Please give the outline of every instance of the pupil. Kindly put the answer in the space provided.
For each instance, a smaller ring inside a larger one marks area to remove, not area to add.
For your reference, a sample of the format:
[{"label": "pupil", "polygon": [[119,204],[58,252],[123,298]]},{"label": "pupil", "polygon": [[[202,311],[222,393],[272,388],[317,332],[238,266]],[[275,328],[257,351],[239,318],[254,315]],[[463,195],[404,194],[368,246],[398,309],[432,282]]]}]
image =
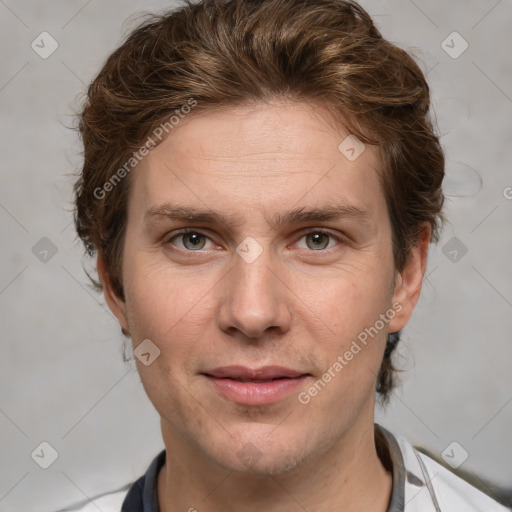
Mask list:
[{"label": "pupil", "polygon": [[325,242],[324,244],[320,243],[322,242],[322,238],[326,239],[326,235],[323,233],[316,233],[312,235],[313,243],[314,244],[316,245],[315,249],[318,249],[320,244],[321,247],[320,248],[324,248],[325,246]]},{"label": "pupil", "polygon": [[201,245],[201,237],[202,235],[195,233],[191,233],[187,235],[185,239],[187,243],[195,247],[200,247]]}]

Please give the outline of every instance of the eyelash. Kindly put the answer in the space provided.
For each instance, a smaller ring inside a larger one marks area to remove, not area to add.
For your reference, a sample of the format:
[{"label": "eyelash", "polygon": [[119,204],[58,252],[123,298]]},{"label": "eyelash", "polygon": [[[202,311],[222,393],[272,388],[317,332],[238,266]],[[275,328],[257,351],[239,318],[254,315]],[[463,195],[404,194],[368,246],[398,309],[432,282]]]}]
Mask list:
[{"label": "eyelash", "polygon": [[[170,238],[166,239],[165,244],[172,244],[173,240],[187,234],[191,233],[198,234],[204,237],[213,242],[208,235],[204,233],[200,230],[192,228],[184,228],[174,233]],[[344,243],[342,237],[335,235],[331,232],[322,228],[316,228],[303,232],[299,240],[303,238],[309,234],[313,234],[320,233],[328,235],[332,239],[339,243]],[[200,253],[203,249],[195,250],[197,251],[186,249],[179,248],[176,250],[183,252],[187,252],[192,253],[196,252]],[[332,247],[328,249],[309,250],[312,252],[324,253],[335,248]]]}]

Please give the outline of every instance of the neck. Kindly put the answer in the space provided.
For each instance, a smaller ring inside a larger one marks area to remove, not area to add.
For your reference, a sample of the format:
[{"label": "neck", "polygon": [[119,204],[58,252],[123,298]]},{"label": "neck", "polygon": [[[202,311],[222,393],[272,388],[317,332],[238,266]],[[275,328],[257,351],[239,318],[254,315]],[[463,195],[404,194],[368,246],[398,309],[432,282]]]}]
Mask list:
[{"label": "neck", "polygon": [[183,456],[184,442],[167,431],[163,431],[166,450],[166,462],[158,476],[158,498],[161,512],[195,511],[200,512],[236,511],[243,510],[249,512],[294,512],[305,510],[312,512],[325,512],[335,510],[350,512],[365,510],[369,512],[387,512],[392,486],[392,476],[384,467],[378,456],[375,444],[373,423],[368,423],[368,427],[349,433],[334,446],[330,446],[327,451],[285,473],[274,475],[251,474],[229,471],[204,458]]}]

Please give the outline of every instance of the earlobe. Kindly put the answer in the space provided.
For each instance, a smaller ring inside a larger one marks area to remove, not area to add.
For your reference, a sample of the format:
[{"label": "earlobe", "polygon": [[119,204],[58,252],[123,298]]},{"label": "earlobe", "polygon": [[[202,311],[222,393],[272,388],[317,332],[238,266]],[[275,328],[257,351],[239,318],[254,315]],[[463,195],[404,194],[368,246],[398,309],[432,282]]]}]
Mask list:
[{"label": "earlobe", "polygon": [[411,248],[404,269],[396,275],[395,287],[392,302],[396,302],[400,303],[402,307],[400,311],[389,324],[389,332],[396,332],[402,329],[408,322],[419,299],[427,263],[428,250],[431,234],[431,227],[429,223],[422,224],[422,230],[415,246]]},{"label": "earlobe", "polygon": [[97,257],[97,269],[99,278],[103,288],[105,299],[109,308],[117,319],[124,335],[129,335],[126,311],[126,303],[117,294],[114,289],[110,275],[108,271],[106,261],[103,253],[99,251]]}]

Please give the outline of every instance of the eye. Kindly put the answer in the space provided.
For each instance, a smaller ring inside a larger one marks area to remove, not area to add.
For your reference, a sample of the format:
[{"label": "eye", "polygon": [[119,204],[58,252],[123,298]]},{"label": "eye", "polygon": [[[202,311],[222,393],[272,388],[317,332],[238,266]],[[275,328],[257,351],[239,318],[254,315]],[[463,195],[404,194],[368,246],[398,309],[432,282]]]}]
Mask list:
[{"label": "eye", "polygon": [[[208,241],[212,244],[211,239],[201,232],[191,229],[183,229],[172,236],[165,242],[177,246],[178,249],[186,251],[198,251],[213,248],[207,246]],[[297,244],[300,249],[307,249],[315,251],[324,251],[333,247],[342,241],[339,237],[332,234],[332,233],[316,229],[305,234],[300,238]],[[300,244],[300,240],[305,240],[305,246]]]},{"label": "eye", "polygon": [[[189,230],[183,230],[169,239],[167,243],[172,243],[176,245],[181,249],[195,251],[204,249],[206,244],[206,240],[210,240],[205,235],[197,231]],[[174,240],[182,240],[182,246],[175,244]]]},{"label": "eye", "polygon": [[330,245],[330,241],[340,242],[339,238],[330,233],[319,230],[315,230],[317,231],[312,231],[306,234],[300,239],[306,239],[306,249],[310,249],[316,251],[321,251],[332,247],[337,244]]}]

